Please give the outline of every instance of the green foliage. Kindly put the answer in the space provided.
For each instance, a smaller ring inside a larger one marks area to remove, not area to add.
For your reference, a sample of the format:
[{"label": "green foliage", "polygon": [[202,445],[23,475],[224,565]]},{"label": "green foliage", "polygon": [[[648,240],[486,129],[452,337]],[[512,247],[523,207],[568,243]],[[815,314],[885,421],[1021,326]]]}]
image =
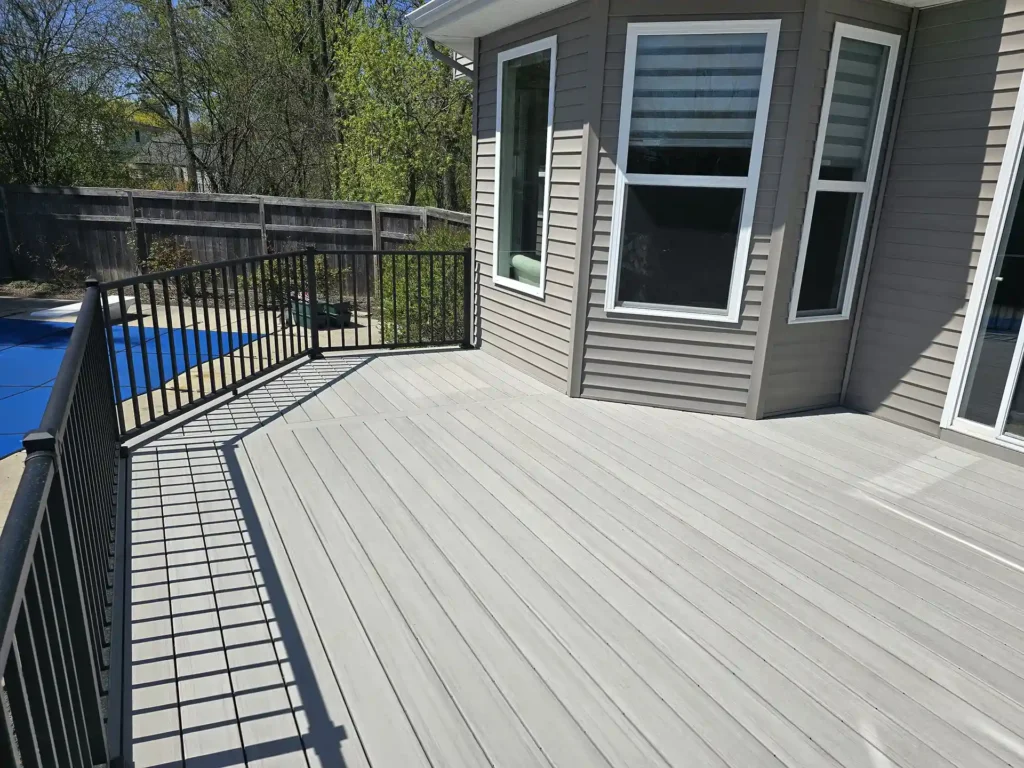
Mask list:
[{"label": "green foliage", "polygon": [[411,247],[415,250],[440,252],[451,255],[420,256],[398,254],[381,256],[380,281],[383,298],[382,331],[385,343],[392,344],[427,342],[456,341],[463,339],[464,319],[463,314],[464,252],[469,240],[468,233],[452,227],[433,227],[421,234]]},{"label": "green foliage", "polygon": [[0,4],[0,183],[82,185],[119,184],[128,182],[126,137],[130,127],[130,109],[116,97],[118,85],[117,71],[108,58],[113,45],[106,20],[116,11],[115,0],[23,0]]},{"label": "green foliage", "polygon": [[147,273],[168,271],[198,265],[199,261],[195,256],[191,248],[170,237],[163,237],[152,240],[148,245],[146,258],[142,266],[142,271]]},{"label": "green foliage", "polygon": [[15,263],[24,260],[31,264],[32,277],[44,280],[55,293],[65,293],[83,289],[87,275],[85,270],[80,267],[72,265],[64,254],[67,245],[65,242],[53,243],[43,240],[37,244],[37,248],[26,253],[21,245],[15,246]]},{"label": "green foliage", "polygon": [[336,53],[338,67],[334,82],[341,118],[342,142],[339,155],[339,193],[343,198],[412,205],[433,205],[447,209],[468,210],[472,88],[467,80],[455,80],[447,67],[434,60],[424,51],[422,38],[396,22],[389,15],[362,12],[349,17],[339,31]]}]

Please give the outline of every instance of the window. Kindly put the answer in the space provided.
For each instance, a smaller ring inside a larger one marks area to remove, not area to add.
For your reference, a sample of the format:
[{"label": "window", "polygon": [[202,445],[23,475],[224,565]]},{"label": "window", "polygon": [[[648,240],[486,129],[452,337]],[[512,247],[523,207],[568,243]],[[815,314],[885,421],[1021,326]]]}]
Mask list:
[{"label": "window", "polygon": [[610,256],[605,307],[610,312],[733,322],[738,321],[778,39],[779,21],[653,23],[628,25]]},{"label": "window", "polygon": [[790,308],[790,322],[849,319],[882,137],[895,68],[899,36],[837,23],[833,43]]},{"label": "window", "polygon": [[543,298],[547,243],[548,205],[550,186],[556,47],[556,38],[552,37],[502,53],[498,56],[495,204],[497,229],[494,240],[494,283]]}]

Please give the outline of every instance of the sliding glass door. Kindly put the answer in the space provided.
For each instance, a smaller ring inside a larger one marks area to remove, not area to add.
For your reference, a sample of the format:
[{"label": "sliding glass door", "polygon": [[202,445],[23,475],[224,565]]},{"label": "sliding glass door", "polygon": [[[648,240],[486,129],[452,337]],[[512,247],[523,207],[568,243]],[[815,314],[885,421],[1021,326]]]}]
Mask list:
[{"label": "sliding glass door", "polygon": [[997,255],[972,356],[958,413],[959,418],[992,428],[997,435],[1024,442],[1024,377],[1021,372],[1024,355],[1024,333],[1021,328],[1024,315],[1024,212],[1018,183],[1015,199],[1009,209],[1007,224]]}]

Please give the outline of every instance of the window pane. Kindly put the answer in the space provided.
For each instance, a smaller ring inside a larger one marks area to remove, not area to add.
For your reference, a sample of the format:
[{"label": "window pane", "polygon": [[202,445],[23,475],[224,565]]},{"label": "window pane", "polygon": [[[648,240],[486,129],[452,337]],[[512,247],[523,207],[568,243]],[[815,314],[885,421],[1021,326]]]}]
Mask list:
[{"label": "window pane", "polygon": [[638,38],[631,112],[627,173],[688,175],[746,175],[748,171],[767,35],[754,34],[642,35]]},{"label": "window pane", "polygon": [[502,106],[500,150],[497,274],[533,286],[539,286],[543,230],[544,195],[546,169],[550,67],[550,51],[544,51],[504,63],[502,86]]},{"label": "window pane", "polygon": [[620,303],[636,303],[681,306],[722,310],[727,309],[744,190],[737,189],[658,187],[628,185],[626,191],[626,203],[621,265],[617,298]]},{"label": "window pane", "polygon": [[[1022,195],[1018,200],[1000,262],[995,266],[997,278],[990,284],[979,337],[976,343],[959,414],[963,418],[990,426],[996,425],[1003,394],[1011,372],[1014,349],[1024,320],[1024,204]],[[1018,384],[1007,425],[1007,432],[1022,434],[1021,407],[1024,400],[1020,383]]]},{"label": "window pane", "polygon": [[845,298],[845,288],[851,261],[850,257],[855,226],[862,195],[858,193],[849,193],[818,191],[815,200],[806,253],[798,306],[798,314],[818,314],[839,312]]},{"label": "window pane", "polygon": [[884,45],[847,38],[841,40],[819,177],[828,180],[865,181],[866,177],[890,49]]}]

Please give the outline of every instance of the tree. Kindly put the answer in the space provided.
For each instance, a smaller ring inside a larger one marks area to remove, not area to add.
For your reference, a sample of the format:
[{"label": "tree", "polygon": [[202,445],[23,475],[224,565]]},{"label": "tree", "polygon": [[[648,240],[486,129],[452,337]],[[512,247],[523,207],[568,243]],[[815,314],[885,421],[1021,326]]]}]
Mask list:
[{"label": "tree", "polygon": [[364,10],[348,18],[339,33],[337,48],[337,72],[334,82],[341,118],[344,140],[340,150],[340,197],[414,205],[419,204],[461,210],[468,209],[471,136],[471,85],[467,80],[454,78],[450,70],[427,54],[421,36],[403,25],[392,4],[383,4],[380,8]]},{"label": "tree", "polygon": [[114,184],[126,182],[131,107],[117,97],[117,70],[109,55],[114,45],[110,35],[110,20],[117,9],[107,0],[6,0],[0,10],[0,180],[10,183],[51,184]]}]

